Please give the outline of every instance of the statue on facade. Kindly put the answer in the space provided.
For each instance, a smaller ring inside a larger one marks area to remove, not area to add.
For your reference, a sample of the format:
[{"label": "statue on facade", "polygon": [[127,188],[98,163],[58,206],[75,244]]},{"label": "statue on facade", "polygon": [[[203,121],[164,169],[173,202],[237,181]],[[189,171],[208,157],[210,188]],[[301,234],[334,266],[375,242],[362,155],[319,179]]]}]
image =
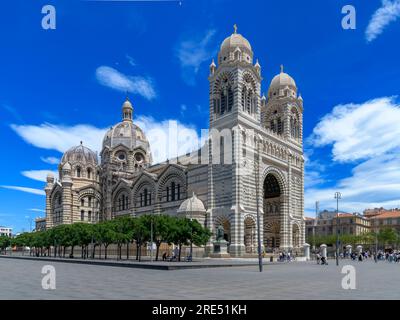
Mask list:
[{"label": "statue on facade", "polygon": [[222,225],[220,224],[217,228],[216,236],[216,240],[219,241],[224,240],[224,229]]}]

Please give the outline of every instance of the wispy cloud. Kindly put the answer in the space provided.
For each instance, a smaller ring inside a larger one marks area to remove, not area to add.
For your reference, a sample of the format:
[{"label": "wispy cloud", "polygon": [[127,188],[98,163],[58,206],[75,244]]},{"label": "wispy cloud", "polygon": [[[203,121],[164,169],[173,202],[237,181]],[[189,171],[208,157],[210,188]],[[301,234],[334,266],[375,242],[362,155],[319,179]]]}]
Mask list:
[{"label": "wispy cloud", "polygon": [[190,39],[186,39],[180,42],[176,50],[176,55],[178,58],[181,66],[183,79],[187,84],[191,85],[195,85],[195,78],[197,74],[202,63],[209,61],[216,53],[216,48],[213,44],[213,38],[216,32],[217,31],[213,29],[209,29],[204,35],[200,36],[191,36]]},{"label": "wispy cloud", "polygon": [[41,157],[40,159],[44,162],[48,164],[58,164],[60,161],[60,159],[55,157]]},{"label": "wispy cloud", "polygon": [[377,38],[391,22],[393,22],[400,17],[400,0],[393,0],[391,1],[387,0],[383,0],[382,5],[379,9],[375,11],[365,31],[365,35],[367,42],[370,42]]},{"label": "wispy cloud", "polygon": [[314,129],[312,136],[307,140],[317,147],[329,145],[333,145],[332,153],[334,161],[350,161],[366,159],[373,156],[379,156],[395,148],[400,147],[400,105],[391,97],[384,97],[357,104],[353,103],[335,106],[332,112],[323,117]]},{"label": "wispy cloud", "polygon": [[55,177],[59,176],[57,171],[45,170],[29,170],[27,171],[22,171],[21,174],[26,177],[31,179],[39,181],[46,182],[46,178],[48,174],[52,174]]},{"label": "wispy cloud", "polygon": [[33,194],[40,195],[44,196],[45,194],[44,190],[36,189],[27,187],[15,186],[3,185],[1,186],[0,187],[2,188],[16,190],[24,192]]},{"label": "wispy cloud", "polygon": [[129,64],[133,67],[137,66],[136,65],[136,62],[134,58],[127,54],[126,55],[126,59],[127,59]]},{"label": "wispy cloud", "polygon": [[40,212],[44,213],[46,211],[42,209],[33,208],[31,208],[27,210],[35,212]]},{"label": "wispy cloud", "polygon": [[24,140],[35,147],[63,152],[83,141],[83,144],[95,151],[100,151],[102,140],[107,129],[105,128],[97,128],[93,126],[84,124],[80,124],[73,126],[58,125],[47,123],[39,125],[11,125],[11,128]]},{"label": "wispy cloud", "polygon": [[103,85],[122,92],[129,92],[133,94],[138,94],[149,100],[156,98],[156,93],[154,88],[153,81],[149,78],[144,77],[140,76],[136,76],[126,75],[120,72],[115,69],[108,66],[101,66],[96,69],[96,77],[99,83]]}]

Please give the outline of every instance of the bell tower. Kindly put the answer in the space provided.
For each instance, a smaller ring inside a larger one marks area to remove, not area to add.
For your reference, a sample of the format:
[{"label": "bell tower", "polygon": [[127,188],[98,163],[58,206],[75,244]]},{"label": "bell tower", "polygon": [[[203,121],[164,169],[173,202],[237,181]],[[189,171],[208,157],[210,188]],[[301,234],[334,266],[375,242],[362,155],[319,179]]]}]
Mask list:
[{"label": "bell tower", "polygon": [[210,89],[210,128],[214,128],[220,130],[227,128],[232,128],[237,125],[239,121],[240,116],[257,126],[260,121],[260,113],[261,67],[258,61],[253,65],[253,52],[249,41],[236,31],[239,29],[234,24],[234,33],[225,39],[221,45],[218,55],[218,66],[213,59],[210,68],[210,73],[209,77]]}]

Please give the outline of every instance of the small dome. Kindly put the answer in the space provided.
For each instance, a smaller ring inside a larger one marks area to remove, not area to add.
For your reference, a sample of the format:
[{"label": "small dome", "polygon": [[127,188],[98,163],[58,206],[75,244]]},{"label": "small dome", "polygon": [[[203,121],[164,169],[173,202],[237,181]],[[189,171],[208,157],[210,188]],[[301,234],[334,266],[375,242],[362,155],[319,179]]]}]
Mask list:
[{"label": "small dome", "polygon": [[281,66],[281,72],[272,79],[270,86],[270,90],[273,89],[278,89],[283,88],[287,86],[292,88],[293,89],[297,89],[296,84],[294,80],[291,76],[284,72],[283,71],[283,66]]},{"label": "small dome", "polygon": [[237,48],[238,47],[241,49],[245,49],[251,52],[252,48],[248,40],[241,35],[242,34],[233,33],[233,34],[225,39],[221,45],[220,50],[223,51]]},{"label": "small dome", "polygon": [[98,162],[97,158],[97,154],[87,147],[83,146],[82,142],[79,146],[76,146],[71,148],[65,152],[62,158],[61,163],[62,164],[80,162],[84,164],[90,164],[94,166],[96,166]]},{"label": "small dome", "polygon": [[122,108],[125,109],[133,109],[133,107],[131,103],[128,98],[127,98],[123,104]]},{"label": "small dome", "polygon": [[192,197],[187,199],[184,201],[182,203],[179,208],[177,212],[180,213],[194,212],[197,213],[204,213],[207,211],[206,210],[203,203],[200,199],[198,199],[196,195],[193,193]]}]

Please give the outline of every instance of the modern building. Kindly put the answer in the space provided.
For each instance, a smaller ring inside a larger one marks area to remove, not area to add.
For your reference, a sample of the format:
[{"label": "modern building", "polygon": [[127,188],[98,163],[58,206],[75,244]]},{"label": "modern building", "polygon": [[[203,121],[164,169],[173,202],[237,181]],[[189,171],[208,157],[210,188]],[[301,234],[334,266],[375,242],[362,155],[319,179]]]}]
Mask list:
[{"label": "modern building", "polygon": [[11,237],[12,235],[12,228],[4,227],[5,226],[0,226],[0,236],[6,236]]},{"label": "modern building", "polygon": [[234,33],[222,42],[216,63],[211,61],[209,77],[209,139],[201,150],[153,165],[151,147],[144,132],[135,122],[133,104],[127,99],[122,106],[122,119],[105,133],[100,157],[82,143],[66,151],[59,165],[58,179],[51,175],[47,176],[46,193],[46,228],[77,222],[94,223],[124,215],[138,216],[148,213],[187,216],[193,215],[215,234],[215,230],[222,224],[232,257],[257,252],[257,211],[260,216],[262,244],[267,251],[277,248],[285,250],[302,248],[305,241],[304,200],[303,113],[303,98],[299,95],[294,79],[282,70],[270,82],[266,96],[262,94],[262,71],[258,59],[254,64],[254,53],[248,40],[238,33],[235,25]]}]

